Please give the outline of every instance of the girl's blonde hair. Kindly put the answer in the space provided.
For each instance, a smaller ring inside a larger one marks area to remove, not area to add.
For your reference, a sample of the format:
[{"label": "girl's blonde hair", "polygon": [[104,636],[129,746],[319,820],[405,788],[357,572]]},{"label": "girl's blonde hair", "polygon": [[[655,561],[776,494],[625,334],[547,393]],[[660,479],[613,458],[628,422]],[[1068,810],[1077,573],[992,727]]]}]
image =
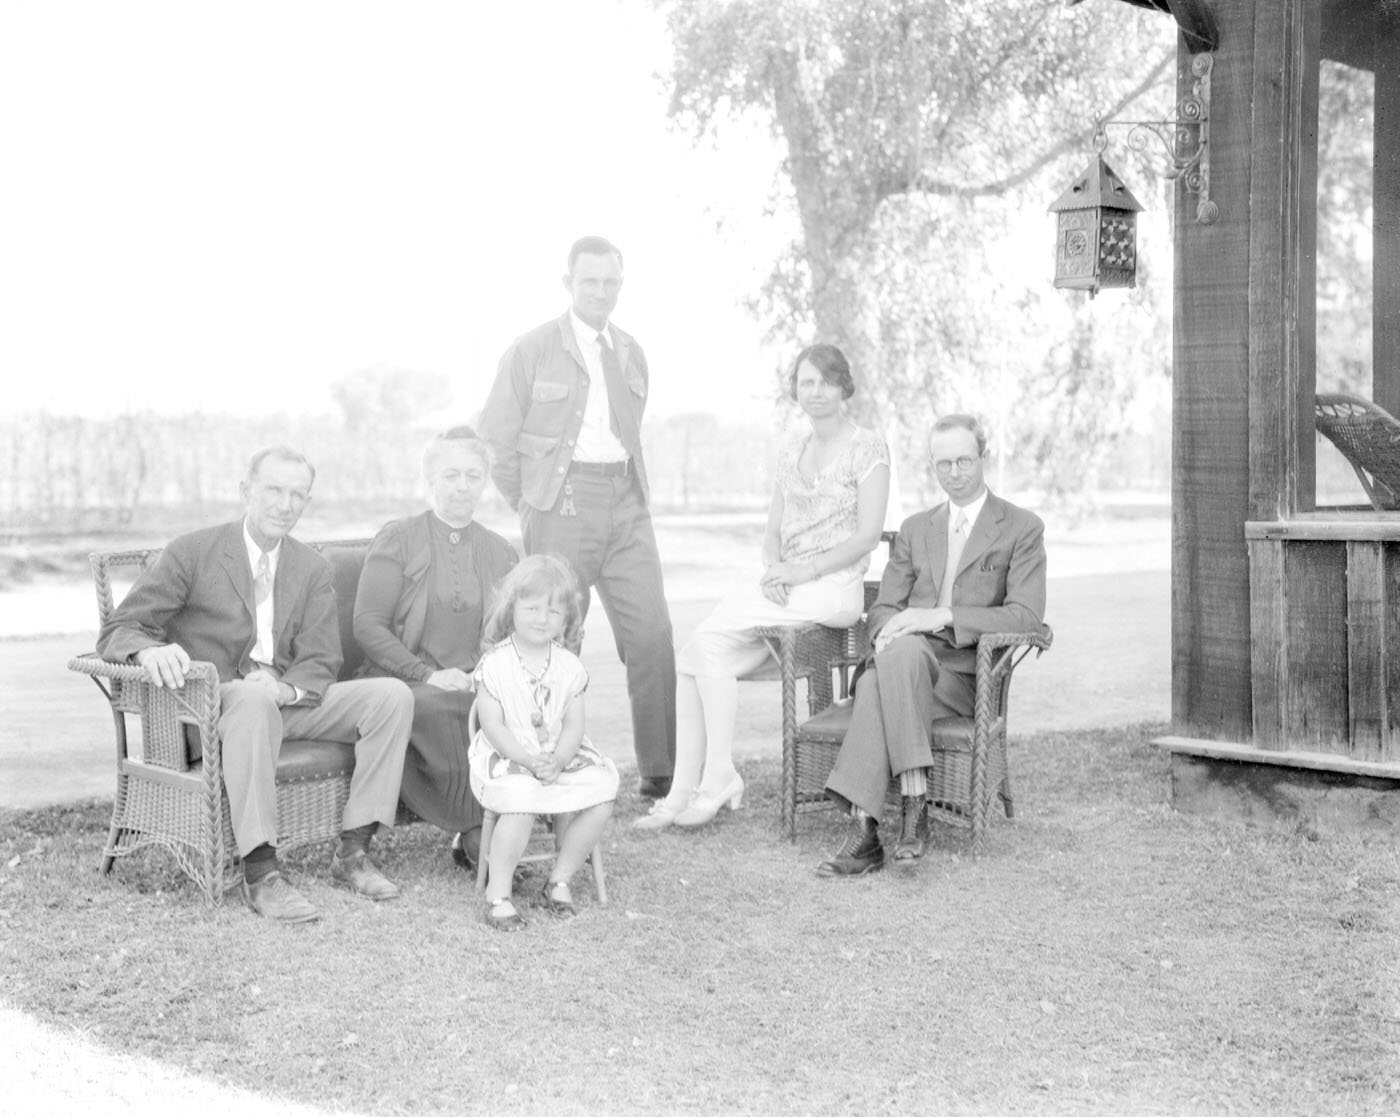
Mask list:
[{"label": "girl's blonde hair", "polygon": [[513,633],[515,603],[521,597],[546,596],[552,601],[562,601],[565,617],[564,630],[560,638],[565,644],[576,646],[582,621],[581,597],[577,579],[568,563],[562,557],[551,554],[536,554],[524,558],[500,581],[492,597],[492,605],[483,630],[483,643],[488,646],[503,640]]}]

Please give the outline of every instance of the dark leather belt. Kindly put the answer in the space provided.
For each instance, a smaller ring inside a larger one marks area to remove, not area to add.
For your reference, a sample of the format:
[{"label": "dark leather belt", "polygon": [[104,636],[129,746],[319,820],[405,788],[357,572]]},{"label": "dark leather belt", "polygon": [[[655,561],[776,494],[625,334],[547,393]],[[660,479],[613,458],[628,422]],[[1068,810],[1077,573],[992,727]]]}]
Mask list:
[{"label": "dark leather belt", "polygon": [[630,459],[623,459],[619,461],[604,462],[572,461],[569,467],[569,472],[601,476],[626,476],[629,470]]}]

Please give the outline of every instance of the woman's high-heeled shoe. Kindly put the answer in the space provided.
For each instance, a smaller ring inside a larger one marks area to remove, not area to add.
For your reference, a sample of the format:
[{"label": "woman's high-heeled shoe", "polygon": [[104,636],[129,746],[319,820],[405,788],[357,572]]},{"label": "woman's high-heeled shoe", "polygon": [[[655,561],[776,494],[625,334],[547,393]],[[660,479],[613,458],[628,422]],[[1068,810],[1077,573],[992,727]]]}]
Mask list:
[{"label": "woman's high-heeled shoe", "polygon": [[674,825],[682,827],[694,827],[706,824],[714,819],[721,807],[727,804],[732,812],[741,808],[745,784],[737,771],[727,785],[718,792],[698,791],[687,808],[675,817]]},{"label": "woman's high-heeled shoe", "polygon": [[633,821],[632,829],[649,831],[663,829],[672,825],[676,819],[689,805],[693,800],[693,793],[682,803],[672,802],[669,797],[656,800],[646,815]]}]

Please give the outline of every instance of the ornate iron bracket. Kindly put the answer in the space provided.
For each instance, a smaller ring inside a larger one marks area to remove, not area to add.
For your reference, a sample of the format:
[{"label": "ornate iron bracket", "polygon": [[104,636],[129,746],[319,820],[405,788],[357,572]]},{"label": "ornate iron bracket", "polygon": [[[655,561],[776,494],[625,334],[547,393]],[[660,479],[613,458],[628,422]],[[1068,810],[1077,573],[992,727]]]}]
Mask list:
[{"label": "ornate iron bracket", "polygon": [[1193,78],[1192,91],[1177,103],[1175,119],[1162,121],[1105,120],[1096,118],[1093,139],[1094,148],[1102,155],[1108,143],[1107,128],[1120,127],[1129,129],[1126,142],[1133,151],[1143,152],[1149,147],[1149,137],[1154,137],[1162,146],[1169,162],[1163,174],[1170,179],[1180,179],[1185,189],[1198,195],[1197,222],[1210,225],[1218,218],[1219,206],[1209,198],[1209,122],[1210,90],[1213,55],[1208,51],[1193,55],[1190,66]]}]

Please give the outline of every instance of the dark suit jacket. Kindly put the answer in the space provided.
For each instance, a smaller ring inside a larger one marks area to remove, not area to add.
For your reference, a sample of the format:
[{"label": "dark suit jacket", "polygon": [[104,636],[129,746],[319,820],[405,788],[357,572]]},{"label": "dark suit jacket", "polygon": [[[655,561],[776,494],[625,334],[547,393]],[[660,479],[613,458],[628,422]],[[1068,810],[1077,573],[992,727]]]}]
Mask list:
[{"label": "dark suit jacket", "polygon": [[[1036,632],[1042,623],[1046,598],[1046,558],[1043,523],[1036,515],[990,493],[969,533],[952,589],[952,626],[930,637],[938,646],[939,664],[966,674],[975,674],[977,640],[986,632]],[[891,617],[908,607],[936,607],[946,567],[949,507],[946,503],[910,516],[902,524],[876,600],[868,614],[871,640]]]},{"label": "dark suit jacket", "polygon": [[[255,669],[249,654],[257,638],[252,578],[241,520],[176,537],[163,551],[151,569],[142,574],[99,634],[97,649],[102,658],[124,662],[144,648],[169,643],[180,645],[193,659],[213,662],[222,683],[241,678]],[[335,678],[343,661],[330,565],[320,554],[292,538],[283,538],[273,590],[274,669],[282,680],[304,692],[298,705],[316,704]]]}]

